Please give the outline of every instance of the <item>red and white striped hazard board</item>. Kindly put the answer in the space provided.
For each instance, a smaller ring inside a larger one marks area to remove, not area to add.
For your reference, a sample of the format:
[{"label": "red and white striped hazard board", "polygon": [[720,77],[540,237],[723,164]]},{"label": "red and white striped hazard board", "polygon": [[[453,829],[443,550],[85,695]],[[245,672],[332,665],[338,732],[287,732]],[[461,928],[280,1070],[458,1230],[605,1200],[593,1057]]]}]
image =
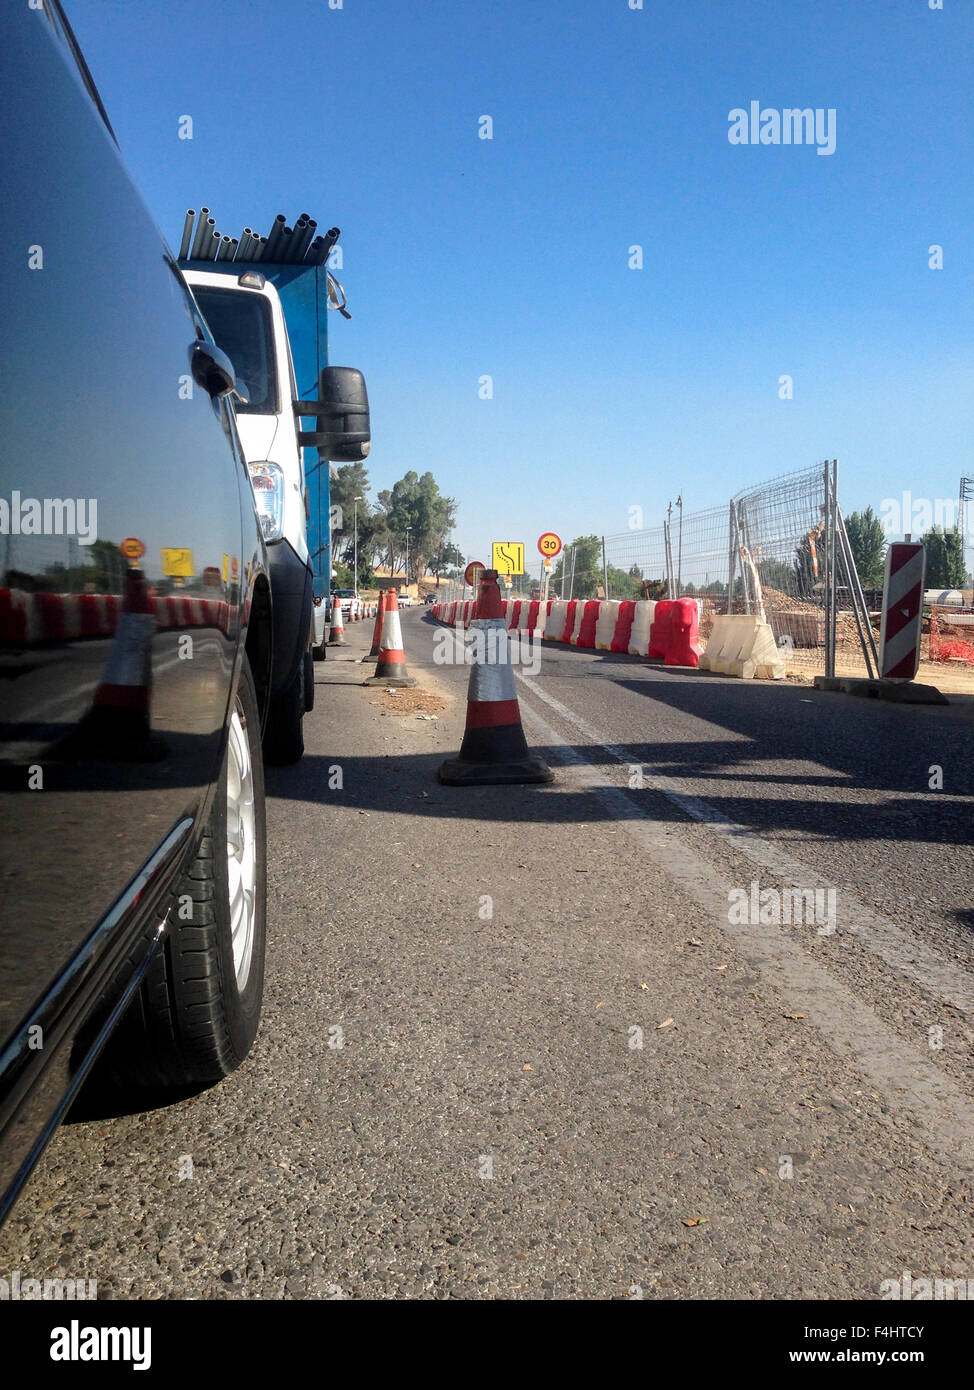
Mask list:
[{"label": "red and white striped hazard board", "polygon": [[881,630],[880,676],[887,679],[908,681],[914,679],[918,671],[925,570],[925,551],[921,542],[897,542],[889,545],[886,560]]}]

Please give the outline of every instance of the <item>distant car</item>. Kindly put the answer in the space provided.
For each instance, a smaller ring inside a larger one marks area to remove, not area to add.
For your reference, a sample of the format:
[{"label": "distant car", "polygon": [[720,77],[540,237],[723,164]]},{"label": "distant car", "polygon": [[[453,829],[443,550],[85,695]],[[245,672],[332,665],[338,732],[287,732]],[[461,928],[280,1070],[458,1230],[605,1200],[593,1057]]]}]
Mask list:
[{"label": "distant car", "polygon": [[398,605],[400,608],[413,606],[413,599],[411,594],[407,593],[399,593],[397,597],[398,601]]},{"label": "distant car", "polygon": [[361,601],[356,591],[350,588],[343,588],[334,590],[334,596],[338,597],[341,603],[343,622],[357,620],[361,617]]},{"label": "distant car", "polygon": [[425,605],[433,605],[436,601],[436,597],[435,593],[427,593],[424,600]]},{"label": "distant car", "polygon": [[[270,579],[251,479],[235,427],[233,364],[216,346],[172,256],[126,171],[99,96],[57,0],[9,6],[0,11],[5,193],[1,204],[4,442],[0,495],[66,499],[68,535],[4,534],[0,578],[0,873],[5,901],[0,946],[0,1221],[92,1069],[111,1091],[139,1099],[149,1090],[177,1095],[223,1078],[246,1057],[258,1030],[265,972],[266,845],[261,735],[269,704],[272,663]],[[29,272],[13,248],[30,240],[43,248],[46,269]]]}]

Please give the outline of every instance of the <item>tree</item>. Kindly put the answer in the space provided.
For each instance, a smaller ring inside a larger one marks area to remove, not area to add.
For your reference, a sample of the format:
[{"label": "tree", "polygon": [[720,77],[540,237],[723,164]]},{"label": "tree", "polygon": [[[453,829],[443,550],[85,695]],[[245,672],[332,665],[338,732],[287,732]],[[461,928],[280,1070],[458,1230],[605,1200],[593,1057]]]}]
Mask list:
[{"label": "tree", "polygon": [[409,534],[409,573],[407,583],[416,575],[422,573],[438,551],[455,523],[456,504],[454,499],[442,496],[430,471],[420,476],[410,469],[393,487],[378,494],[378,501],[384,510],[384,536],[387,542],[390,570],[394,572],[405,559],[407,527]]},{"label": "tree", "polygon": [[786,594],[793,594],[795,581],[795,572],[793,567],[777,559],[770,559],[758,562],[757,569],[762,588],[774,589]]},{"label": "tree", "polygon": [[[338,475],[331,483],[330,500],[332,520],[333,568],[344,571],[347,581],[338,587],[366,587],[371,583],[373,571],[372,560],[372,538],[376,523],[372,519],[368,500],[369,478],[365,465],[360,461],[338,467]],[[355,541],[356,520],[358,532],[358,571],[357,582],[352,578],[356,551]]]},{"label": "tree", "polygon": [[334,523],[334,533],[336,537],[340,534],[343,547],[352,537],[356,496],[363,499],[358,505],[359,522],[369,511],[368,493],[370,488],[368,472],[363,462],[360,461],[340,466],[330,486],[330,501]]},{"label": "tree", "polygon": [[882,588],[884,579],[886,540],[881,521],[875,516],[871,507],[867,507],[864,512],[852,512],[844,521],[860,582],[864,588]]},{"label": "tree", "polygon": [[935,526],[922,537],[926,556],[926,586],[939,589],[962,588],[965,582],[966,572],[964,560],[963,537],[956,527],[949,532]]},{"label": "tree", "polygon": [[[613,599],[626,600],[641,598],[641,574],[635,565],[628,572],[608,564],[607,569],[609,593]],[[634,576],[633,570],[638,571]]]},{"label": "tree", "polygon": [[596,597],[596,590],[602,582],[601,549],[601,538],[591,535],[576,538],[562,553],[551,577],[549,588],[560,592],[563,574],[565,578],[565,596],[569,597],[568,590],[571,586],[571,597],[586,599]]}]

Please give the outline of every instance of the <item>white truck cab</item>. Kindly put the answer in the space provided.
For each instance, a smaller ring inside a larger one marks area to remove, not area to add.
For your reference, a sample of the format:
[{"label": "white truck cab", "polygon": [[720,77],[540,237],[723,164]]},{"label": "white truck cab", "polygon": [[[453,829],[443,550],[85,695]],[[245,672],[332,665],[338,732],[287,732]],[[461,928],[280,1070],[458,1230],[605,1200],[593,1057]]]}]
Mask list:
[{"label": "white truck cab", "polygon": [[278,291],[258,270],[241,268],[240,275],[186,268],[183,273],[216,342],[234,363],[240,400],[236,404],[238,432],[251,475],[270,566],[274,616],[274,655],[273,704],[264,741],[269,761],[294,762],[303,752],[302,719],[314,702],[310,644],[320,646],[327,638],[325,605],[315,608],[312,598],[312,569],[309,556],[304,468],[297,438],[293,405],[297,395],[287,329]]}]

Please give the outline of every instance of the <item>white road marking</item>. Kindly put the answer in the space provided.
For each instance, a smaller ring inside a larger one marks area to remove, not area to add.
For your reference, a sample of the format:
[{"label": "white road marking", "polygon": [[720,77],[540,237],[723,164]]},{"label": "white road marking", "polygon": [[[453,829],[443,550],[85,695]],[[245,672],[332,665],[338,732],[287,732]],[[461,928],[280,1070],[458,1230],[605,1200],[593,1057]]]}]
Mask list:
[{"label": "white road marking", "polygon": [[[974,1146],[974,1108],[957,1083],[895,1034],[872,1010],[809,956],[798,941],[779,928],[758,924],[741,924],[728,921],[728,886],[714,868],[683,844],[672,830],[663,828],[640,811],[633,800],[584,759],[528,704],[522,715],[534,734],[559,753],[562,774],[598,797],[642,853],[649,856],[698,903],[713,923],[727,936],[794,1012],[801,1012],[818,1028],[841,1060],[862,1075],[893,1106],[915,1119],[929,1147],[952,1158],[970,1161]],[[536,688],[529,678],[521,677],[532,691],[580,727],[582,722]],[[600,744],[612,754],[612,745]]]},{"label": "white road marking", "polygon": [[[741,825],[723,816],[714,806],[684,790],[676,779],[643,771],[645,785],[664,795],[692,818],[702,824],[742,855],[771,872],[788,886],[835,891],[839,910],[838,933],[847,931],[882,958],[885,964],[944,1003],[948,1003],[970,1018],[974,1016],[974,983],[966,973],[950,965],[939,953],[866,905],[845,889],[840,890],[813,869]],[[623,766],[629,767],[633,758],[601,735],[599,731],[545,691],[531,678],[517,671],[518,679],[539,699]]]}]

